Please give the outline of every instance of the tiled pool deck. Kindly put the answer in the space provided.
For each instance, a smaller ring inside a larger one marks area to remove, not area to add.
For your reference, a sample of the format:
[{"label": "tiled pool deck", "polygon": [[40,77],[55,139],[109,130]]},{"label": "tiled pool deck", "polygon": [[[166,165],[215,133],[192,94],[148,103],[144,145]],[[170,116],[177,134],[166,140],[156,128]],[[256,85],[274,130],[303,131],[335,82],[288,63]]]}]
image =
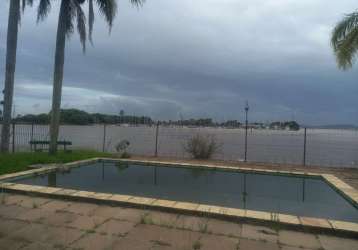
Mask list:
[{"label": "tiled pool deck", "polygon": [[[352,239],[357,238],[358,224],[328,220],[220,207],[189,203],[90,192],[8,183],[2,183],[3,191],[21,192],[27,195],[5,193],[1,196],[0,215],[2,222],[0,226],[0,250],[12,245],[9,249],[16,249],[16,245],[27,246],[23,249],[50,249],[55,246],[76,249],[112,249],[200,249],[227,249],[301,249],[358,249],[358,242]],[[357,190],[331,174],[322,174],[326,181],[345,195],[350,198],[352,202],[357,202]],[[301,171],[294,170],[257,169],[248,165],[239,169],[241,171],[262,171],[281,174],[302,175]],[[45,171],[50,171],[58,166],[47,167],[0,177],[0,180],[18,175],[30,175]],[[60,167],[75,167],[81,165],[88,164],[88,160],[64,165]],[[237,170],[237,166],[220,166],[220,169]],[[321,175],[320,173],[304,171],[306,175]],[[219,166],[201,164],[200,167],[211,168]],[[66,198],[72,201],[57,200],[52,198]],[[103,204],[120,205],[116,207],[107,206]],[[126,208],[131,205],[141,209]],[[93,203],[82,203],[77,201],[90,201]],[[338,238],[344,235],[350,238]],[[169,211],[172,213],[165,213],[161,211]],[[90,161],[99,161],[94,159]]]},{"label": "tiled pool deck", "polygon": [[217,250],[225,249],[232,250],[302,250],[306,249],[327,250],[358,250],[358,239],[345,238],[317,233],[308,233],[276,227],[271,227],[234,222],[229,222],[210,218],[132,208],[115,207],[103,205],[46,198],[29,195],[5,194],[0,205],[0,250],[31,249],[35,250],[50,249],[90,249],[149,250],[194,249]]}]

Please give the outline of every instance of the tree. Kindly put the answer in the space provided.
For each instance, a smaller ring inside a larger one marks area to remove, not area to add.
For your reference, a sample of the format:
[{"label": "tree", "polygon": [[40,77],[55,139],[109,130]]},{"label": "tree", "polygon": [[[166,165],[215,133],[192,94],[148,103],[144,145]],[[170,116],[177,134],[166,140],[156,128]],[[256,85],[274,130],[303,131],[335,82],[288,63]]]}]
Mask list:
[{"label": "tree", "polygon": [[[82,7],[85,1],[86,0],[61,0],[58,22],[56,41],[53,82],[53,90],[52,105],[50,127],[50,147],[49,151],[51,155],[57,153],[57,143],[59,131],[60,113],[64,67],[66,37],[69,37],[74,31],[74,24],[76,21],[81,44],[84,53],[86,49],[87,32],[86,31],[86,17]],[[94,20],[94,11],[93,2],[97,3],[100,12],[111,29],[117,9],[116,0],[88,0],[88,22],[89,32],[88,37],[91,43],[92,41],[92,35]],[[50,9],[50,0],[40,0],[40,6],[38,14],[38,20],[43,20],[47,15]],[[130,0],[131,3],[137,6],[141,6],[144,0]]]},{"label": "tree", "polygon": [[353,12],[353,13],[346,15],[335,27],[332,34],[331,41],[332,46],[336,57],[339,68],[345,70],[352,67],[354,59],[357,54],[358,48],[358,12]]},{"label": "tree", "polygon": [[5,81],[3,93],[4,95],[3,108],[3,121],[1,137],[1,144],[0,148],[1,152],[9,152],[10,134],[10,128],[12,108],[13,103],[14,81],[16,65],[17,44],[18,36],[18,28],[21,18],[21,5],[24,12],[25,6],[28,5],[32,6],[34,0],[22,0],[20,3],[20,0],[10,0],[9,11],[7,37],[6,62],[5,77]]}]

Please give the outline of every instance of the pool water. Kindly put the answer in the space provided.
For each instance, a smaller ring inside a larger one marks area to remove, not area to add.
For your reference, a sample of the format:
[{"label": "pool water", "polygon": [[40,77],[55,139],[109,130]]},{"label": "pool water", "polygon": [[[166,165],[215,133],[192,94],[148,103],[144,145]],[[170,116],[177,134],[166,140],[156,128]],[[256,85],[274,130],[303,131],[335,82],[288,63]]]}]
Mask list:
[{"label": "pool water", "polygon": [[200,169],[194,168],[148,166],[120,163],[97,163],[90,165],[71,169],[65,172],[59,171],[37,176],[16,179],[12,182],[74,189],[107,193],[113,193],[189,202],[271,212],[276,212],[295,215],[333,219],[354,222],[358,222],[358,210],[351,204],[321,179],[250,173]]}]

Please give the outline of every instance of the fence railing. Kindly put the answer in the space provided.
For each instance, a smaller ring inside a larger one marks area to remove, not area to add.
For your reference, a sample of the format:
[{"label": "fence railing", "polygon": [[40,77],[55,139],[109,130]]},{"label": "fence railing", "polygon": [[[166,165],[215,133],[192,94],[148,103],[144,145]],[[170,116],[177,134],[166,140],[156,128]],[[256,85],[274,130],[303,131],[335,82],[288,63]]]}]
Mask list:
[{"label": "fence railing", "polygon": [[[187,127],[170,127],[157,124],[139,125],[108,125],[99,124],[86,126],[66,125],[61,125],[59,139],[72,141],[74,149],[93,149],[98,151],[115,152],[115,144],[124,139],[130,142],[128,152],[136,155],[186,158],[191,157],[184,151],[184,145],[194,134],[213,135],[222,146],[220,152],[216,153],[213,158],[223,160],[244,161],[245,153],[245,129],[239,128],[231,129],[227,128]],[[247,143],[247,161],[252,162],[331,166],[358,167],[358,130],[353,130],[303,129],[296,131],[273,130],[263,129],[249,129]],[[30,140],[49,140],[49,126],[37,124],[12,124],[11,129],[11,151],[31,151]]]}]

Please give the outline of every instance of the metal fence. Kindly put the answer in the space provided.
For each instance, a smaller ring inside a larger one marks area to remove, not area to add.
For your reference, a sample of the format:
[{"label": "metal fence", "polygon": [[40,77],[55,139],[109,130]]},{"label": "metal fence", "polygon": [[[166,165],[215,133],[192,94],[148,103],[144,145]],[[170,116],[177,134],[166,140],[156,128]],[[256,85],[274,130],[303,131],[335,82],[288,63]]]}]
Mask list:
[{"label": "metal fence", "polygon": [[[245,161],[245,129],[214,128],[200,127],[192,128],[179,126],[175,127],[150,125],[108,125],[98,124],[85,126],[65,125],[60,126],[60,139],[72,141],[74,149],[92,149],[100,151],[115,152],[115,144],[124,138],[130,142],[128,152],[135,155],[186,158],[190,157],[185,151],[183,146],[193,135],[198,134],[214,136],[221,145],[221,150],[214,155],[213,159],[241,161]],[[247,143],[247,161],[254,162],[331,166],[344,167],[358,167],[358,130],[303,129],[296,131],[257,129],[249,129]],[[11,149],[16,152],[21,151],[31,151],[29,140],[49,140],[49,126],[34,124],[13,124],[11,131]]]}]

